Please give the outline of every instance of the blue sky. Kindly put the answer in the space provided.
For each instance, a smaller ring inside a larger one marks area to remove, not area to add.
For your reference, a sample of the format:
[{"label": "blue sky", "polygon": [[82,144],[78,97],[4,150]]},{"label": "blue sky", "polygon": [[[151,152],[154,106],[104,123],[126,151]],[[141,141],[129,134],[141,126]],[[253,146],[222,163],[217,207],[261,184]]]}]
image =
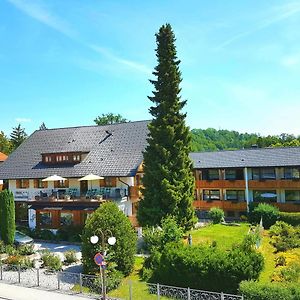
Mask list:
[{"label": "blue sky", "polygon": [[1,114],[0,129],[7,134],[20,122],[28,133],[32,133],[44,121],[49,128],[93,124],[93,119],[98,115],[109,112],[119,113],[132,121],[149,119],[148,109],[151,104],[146,96],[151,94],[152,87],[148,80],[155,65],[155,34],[161,25],[167,22],[171,23],[177,38],[177,46],[183,78],[181,96],[189,101],[186,107],[188,125],[192,128],[232,129],[243,132],[255,132],[263,134],[279,134],[283,132],[300,134],[300,5],[300,1],[258,0],[205,1],[191,0],[114,1],[110,0],[1,0],[0,5],[0,91]]}]

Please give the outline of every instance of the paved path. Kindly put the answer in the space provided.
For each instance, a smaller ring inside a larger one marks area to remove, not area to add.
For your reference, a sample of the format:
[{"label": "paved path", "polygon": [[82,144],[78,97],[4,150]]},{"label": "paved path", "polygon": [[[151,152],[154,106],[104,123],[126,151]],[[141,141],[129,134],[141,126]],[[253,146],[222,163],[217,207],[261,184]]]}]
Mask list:
[{"label": "paved path", "polygon": [[22,287],[17,285],[12,285],[8,284],[0,283],[0,299],[11,300],[54,300],[52,299],[59,300],[76,300],[93,299],[97,299],[95,298],[86,297],[79,295],[68,295],[60,293],[53,291],[53,292],[41,290],[39,289]]}]

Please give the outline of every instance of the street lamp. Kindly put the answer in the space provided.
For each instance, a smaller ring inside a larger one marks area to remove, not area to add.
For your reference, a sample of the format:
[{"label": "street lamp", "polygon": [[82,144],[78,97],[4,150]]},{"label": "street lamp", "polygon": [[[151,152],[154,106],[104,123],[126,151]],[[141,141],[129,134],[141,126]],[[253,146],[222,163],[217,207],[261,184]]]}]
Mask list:
[{"label": "street lamp", "polygon": [[[94,235],[90,237],[90,242],[95,245],[99,242],[99,238],[95,233],[97,233],[99,232],[101,236],[101,245],[103,253],[103,258],[105,259],[106,252],[105,247],[105,239],[106,241],[105,235],[109,235],[109,238],[107,239],[107,243],[112,246],[115,245],[116,241],[116,239],[113,235],[111,231],[109,230],[102,231],[101,229],[97,229],[95,232]],[[102,271],[102,276],[103,280],[102,287],[103,300],[106,300],[106,279],[105,268],[105,264],[99,264],[100,273],[100,275]],[[101,267],[102,265],[102,269]]]}]

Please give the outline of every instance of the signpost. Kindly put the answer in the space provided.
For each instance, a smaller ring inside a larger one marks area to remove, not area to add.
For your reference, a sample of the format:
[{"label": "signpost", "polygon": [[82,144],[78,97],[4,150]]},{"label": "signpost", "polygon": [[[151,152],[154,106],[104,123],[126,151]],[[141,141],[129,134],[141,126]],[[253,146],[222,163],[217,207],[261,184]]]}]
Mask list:
[{"label": "signpost", "polygon": [[[105,300],[106,296],[105,286],[104,273],[104,269],[106,265],[106,263],[102,254],[98,252],[98,253],[95,254],[94,259],[95,264],[99,266],[99,270],[101,278],[102,285],[101,283],[102,289],[102,295],[104,296],[104,300]],[[102,272],[101,267],[103,270],[103,275]]]}]

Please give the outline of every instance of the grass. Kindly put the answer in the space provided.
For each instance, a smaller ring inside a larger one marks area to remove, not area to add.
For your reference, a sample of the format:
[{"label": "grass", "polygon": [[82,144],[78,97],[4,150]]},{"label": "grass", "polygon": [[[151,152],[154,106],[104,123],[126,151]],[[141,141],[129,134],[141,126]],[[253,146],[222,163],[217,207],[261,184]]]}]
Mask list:
[{"label": "grass", "polygon": [[192,239],[194,245],[202,243],[210,243],[213,241],[217,242],[218,247],[225,250],[230,249],[232,245],[238,243],[242,242],[243,238],[247,233],[249,229],[249,224],[244,223],[239,226],[227,226],[219,224],[211,225],[191,231]]},{"label": "grass", "polygon": [[270,282],[271,275],[272,275],[275,269],[275,252],[274,254],[275,249],[270,243],[270,238],[268,234],[268,231],[265,230],[263,236],[261,247],[260,246],[259,251],[263,254],[265,262],[265,265],[263,270],[261,274],[260,273],[259,281],[263,283],[267,283]]},{"label": "grass", "polygon": [[[128,277],[124,278],[119,288],[109,293],[109,296],[124,299],[130,299],[129,295],[129,291],[130,281],[132,285],[132,299],[154,300],[157,299],[157,295],[149,294],[148,290],[147,285],[146,283],[140,280],[139,273],[143,265],[144,259],[145,258],[140,257],[136,257],[134,268],[134,270]],[[159,298],[163,300],[166,299],[170,299],[165,297],[161,297]]]}]

